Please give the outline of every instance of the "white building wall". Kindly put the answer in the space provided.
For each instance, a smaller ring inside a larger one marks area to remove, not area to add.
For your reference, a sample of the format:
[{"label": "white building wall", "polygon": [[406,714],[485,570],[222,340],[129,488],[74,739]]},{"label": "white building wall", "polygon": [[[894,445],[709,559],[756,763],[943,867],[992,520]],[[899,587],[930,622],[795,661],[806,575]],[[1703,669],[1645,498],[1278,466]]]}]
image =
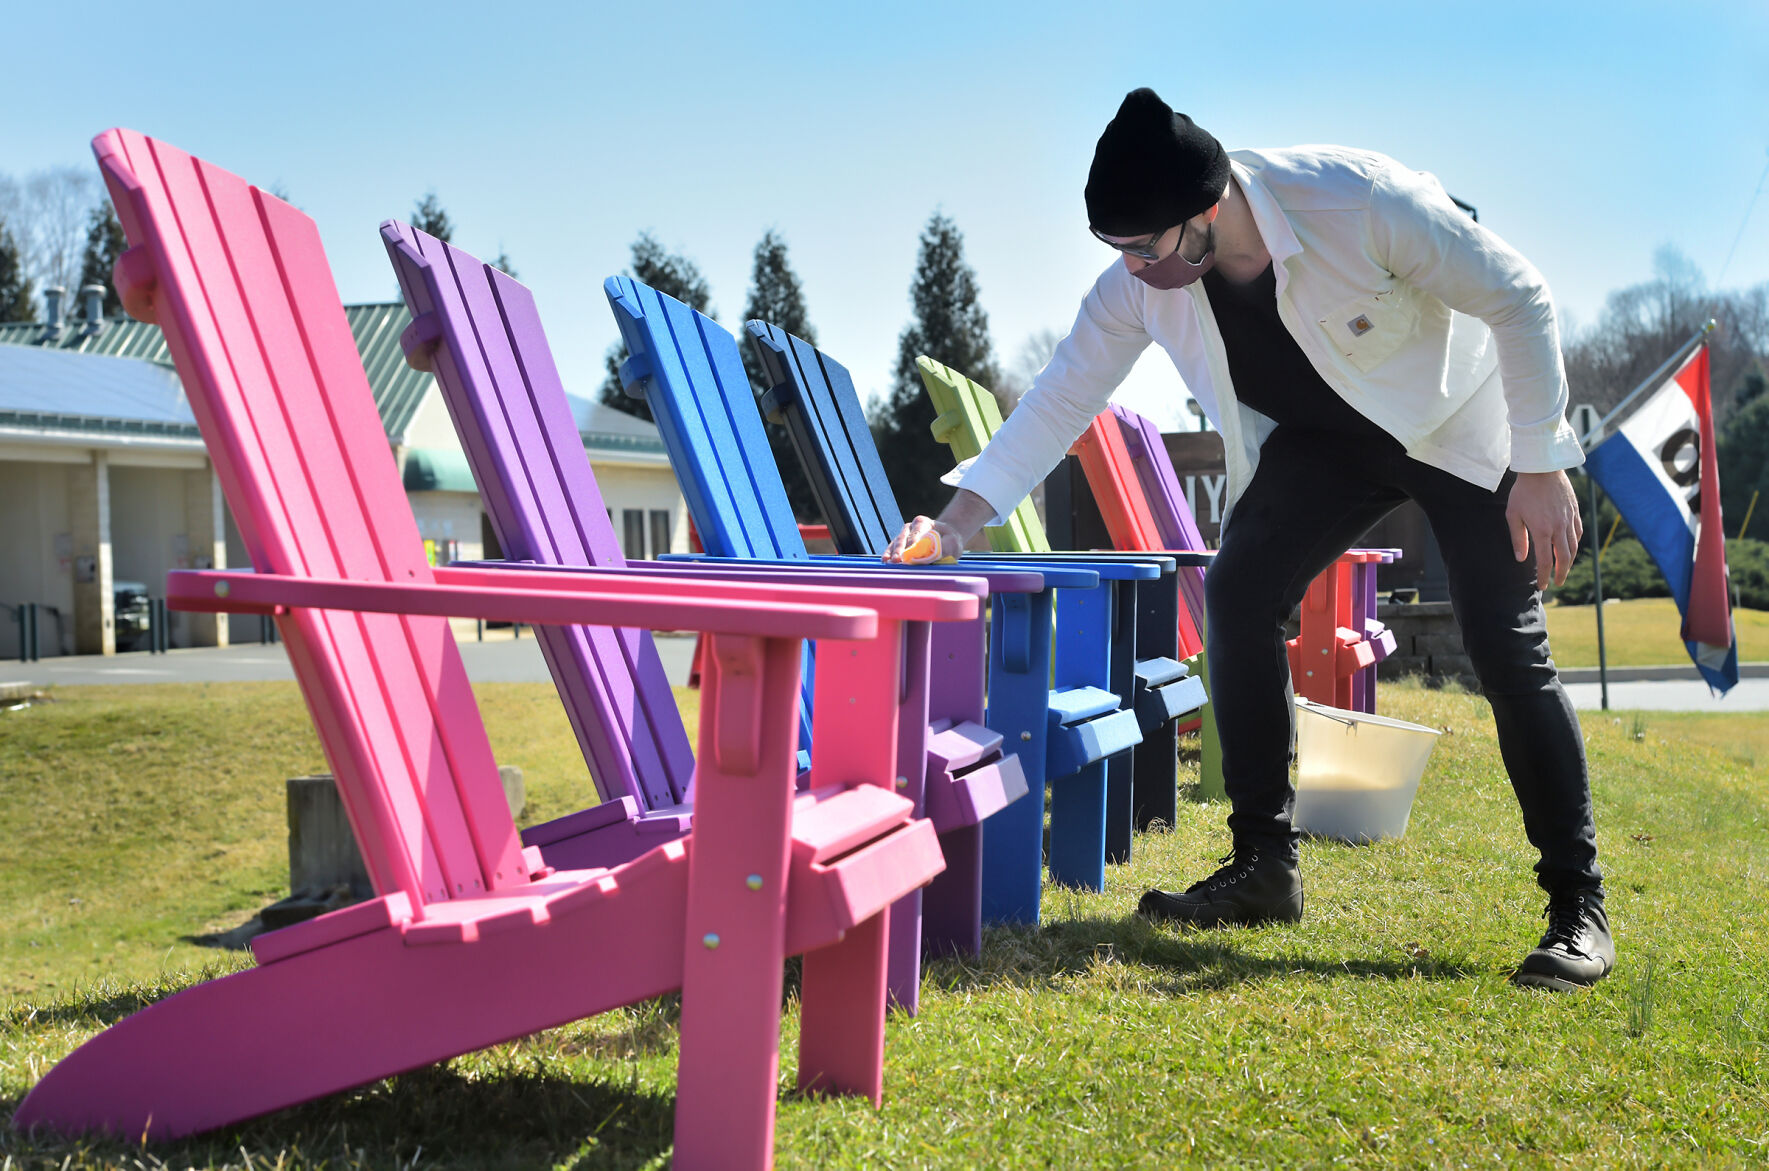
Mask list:
[{"label": "white building wall", "polygon": [[[72,536],[68,506],[66,463],[28,462],[0,458],[0,603],[36,602],[39,607],[39,652],[45,656],[73,653]],[[15,659],[19,652],[17,626],[10,611],[0,611],[0,660]]]},{"label": "white building wall", "polygon": [[401,445],[409,449],[460,449],[460,442],[439,387],[432,383],[420,402],[405,430]]},{"label": "white building wall", "polygon": [[[654,558],[662,552],[689,552],[687,508],[677,481],[669,466],[622,464],[601,461],[591,452],[592,466],[617,536],[629,558]],[[644,515],[644,547],[642,551],[627,547],[625,513],[634,509]],[[657,549],[652,538],[651,514],[658,511],[667,513],[670,518],[670,547],[666,550]]]},{"label": "white building wall", "polygon": [[[113,581],[139,581],[145,583],[151,596],[165,597],[165,574],[171,569],[192,567],[193,557],[187,530],[186,474],[183,468],[121,466],[113,459],[109,474]],[[170,611],[170,644],[175,647],[191,646],[189,614]]]},{"label": "white building wall", "polygon": [[[421,537],[428,541],[454,541],[455,545],[452,560],[477,560],[483,557],[481,518],[482,510],[478,493],[438,491],[407,492]],[[439,552],[434,559],[440,564],[450,560]]]}]

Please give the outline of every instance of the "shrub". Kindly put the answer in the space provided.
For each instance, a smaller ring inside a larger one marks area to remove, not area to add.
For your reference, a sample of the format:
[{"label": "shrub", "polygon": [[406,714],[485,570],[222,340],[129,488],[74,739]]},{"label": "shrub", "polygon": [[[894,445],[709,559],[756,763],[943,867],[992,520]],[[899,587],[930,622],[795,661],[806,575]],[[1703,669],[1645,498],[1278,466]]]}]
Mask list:
[{"label": "shrub", "polygon": [[[1620,537],[1611,543],[1602,560],[1604,595],[1609,598],[1669,597],[1668,585],[1637,539]],[[1769,541],[1735,537],[1726,541],[1728,566],[1736,604],[1748,608],[1769,610]],[[1576,560],[1564,585],[1546,590],[1546,599],[1570,605],[1592,604],[1594,595],[1589,548],[1584,548]]]},{"label": "shrub", "polygon": [[1769,541],[1747,538],[1735,538],[1726,541],[1728,567],[1737,605],[1754,609],[1769,610]]},{"label": "shrub", "polygon": [[[1614,539],[1602,556],[1603,595],[1612,598],[1660,597],[1669,595],[1669,587],[1637,539],[1628,537]],[[1590,552],[1587,547],[1582,549],[1562,586],[1549,588],[1547,598],[1566,604],[1591,604],[1594,599],[1592,563]]]}]

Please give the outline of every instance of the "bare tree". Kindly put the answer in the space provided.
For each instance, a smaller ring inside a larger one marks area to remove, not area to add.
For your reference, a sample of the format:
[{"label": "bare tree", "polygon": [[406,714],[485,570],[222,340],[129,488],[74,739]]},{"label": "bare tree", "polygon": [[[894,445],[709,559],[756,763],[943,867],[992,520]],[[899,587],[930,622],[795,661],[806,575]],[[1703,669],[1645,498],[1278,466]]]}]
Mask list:
[{"label": "bare tree", "polygon": [[996,386],[992,388],[1004,419],[1011,412],[1030,387],[1037,374],[1046,366],[1064,335],[1053,329],[1043,328],[1033,332],[1023,342],[1015,357],[1003,372]]},{"label": "bare tree", "polygon": [[80,272],[90,213],[99,196],[96,181],[86,169],[63,165],[28,175],[22,186],[22,212],[17,228],[29,269],[39,289],[57,287],[71,289]]},{"label": "bare tree", "polygon": [[16,226],[22,217],[23,209],[22,193],[18,183],[8,174],[0,171],[0,223],[9,223]]},{"label": "bare tree", "polygon": [[1674,247],[1664,246],[1654,256],[1654,279],[1612,292],[1594,326],[1569,332],[1563,349],[1573,402],[1589,402],[1605,413],[1649,375],[1711,317],[1720,325],[1710,342],[1711,384],[1717,422],[1724,424],[1747,377],[1769,358],[1769,284],[1735,291],[1710,291],[1698,267]]}]

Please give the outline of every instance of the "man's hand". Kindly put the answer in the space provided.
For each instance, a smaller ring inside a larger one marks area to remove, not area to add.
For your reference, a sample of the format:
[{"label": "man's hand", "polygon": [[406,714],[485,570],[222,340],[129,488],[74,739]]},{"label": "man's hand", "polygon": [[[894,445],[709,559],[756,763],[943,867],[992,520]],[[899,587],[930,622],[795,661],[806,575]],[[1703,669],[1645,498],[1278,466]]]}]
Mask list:
[{"label": "man's hand", "polygon": [[932,537],[939,542],[933,558],[917,558],[918,564],[961,555],[969,541],[994,515],[994,508],[978,494],[960,488],[937,520],[920,514],[909,521],[883,554],[883,560],[890,563],[902,563],[906,552],[922,540]]},{"label": "man's hand", "polygon": [[1516,560],[1526,561],[1534,548],[1538,589],[1564,583],[1582,538],[1582,520],[1574,492],[1564,470],[1544,473],[1518,473],[1510,493],[1506,513]]},{"label": "man's hand", "polygon": [[925,539],[934,541],[934,548],[931,556],[925,554],[916,557],[915,564],[931,564],[948,557],[955,558],[963,552],[964,540],[952,525],[920,514],[911,520],[891,543],[884,555],[883,560],[890,563],[904,563],[910,550]]}]

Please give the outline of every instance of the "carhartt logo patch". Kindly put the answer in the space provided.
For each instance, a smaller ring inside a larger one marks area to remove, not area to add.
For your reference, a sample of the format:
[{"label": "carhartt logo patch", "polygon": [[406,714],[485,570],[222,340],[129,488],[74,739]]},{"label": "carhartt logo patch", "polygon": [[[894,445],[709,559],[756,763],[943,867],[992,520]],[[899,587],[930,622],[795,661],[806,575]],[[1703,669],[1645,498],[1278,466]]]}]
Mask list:
[{"label": "carhartt logo patch", "polygon": [[1365,315],[1360,315],[1348,322],[1348,327],[1355,336],[1362,336],[1371,331],[1374,327],[1370,319]]}]

